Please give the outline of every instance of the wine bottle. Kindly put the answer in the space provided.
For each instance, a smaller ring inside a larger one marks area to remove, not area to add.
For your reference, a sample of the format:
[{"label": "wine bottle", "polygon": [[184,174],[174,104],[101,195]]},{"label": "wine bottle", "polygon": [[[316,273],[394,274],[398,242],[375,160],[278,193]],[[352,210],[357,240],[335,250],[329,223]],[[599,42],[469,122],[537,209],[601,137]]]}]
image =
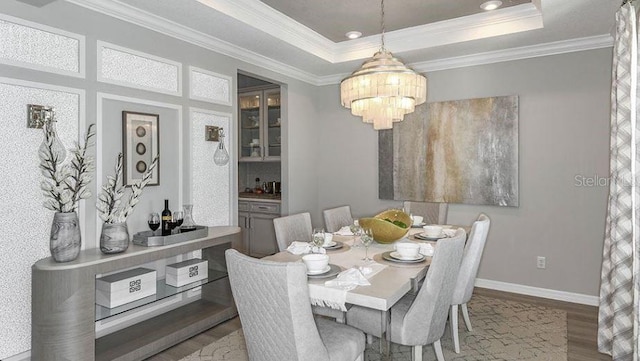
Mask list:
[{"label": "wine bottle", "polygon": [[168,199],[164,199],[165,205],[164,210],[163,210],[161,215],[162,223],[162,236],[166,236],[171,234],[171,230],[170,223],[172,219],[172,214],[170,210],[169,209],[168,203]]}]

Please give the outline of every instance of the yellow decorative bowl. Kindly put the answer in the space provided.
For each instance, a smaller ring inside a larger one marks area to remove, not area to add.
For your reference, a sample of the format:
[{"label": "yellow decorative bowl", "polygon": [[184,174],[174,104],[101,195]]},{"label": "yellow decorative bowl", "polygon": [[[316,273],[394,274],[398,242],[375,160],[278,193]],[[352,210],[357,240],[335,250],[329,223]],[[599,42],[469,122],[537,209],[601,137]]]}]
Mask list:
[{"label": "yellow decorative bowl", "polygon": [[[401,210],[395,209],[391,209],[378,214],[373,217],[367,218],[361,218],[358,220],[360,228],[368,228],[372,230],[374,240],[379,243],[386,244],[394,242],[404,237],[408,232],[412,223],[410,216]],[[385,219],[402,222],[406,227],[406,229],[386,220]]]}]

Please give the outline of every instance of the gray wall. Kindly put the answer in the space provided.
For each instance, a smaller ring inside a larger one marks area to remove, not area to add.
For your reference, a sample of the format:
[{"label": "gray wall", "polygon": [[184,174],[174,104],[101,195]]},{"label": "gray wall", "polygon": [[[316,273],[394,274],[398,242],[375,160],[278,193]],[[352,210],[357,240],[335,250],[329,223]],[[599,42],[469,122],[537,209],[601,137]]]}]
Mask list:
[{"label": "gray wall", "polygon": [[[505,208],[485,206],[450,205],[448,223],[469,224],[482,212],[487,213],[493,222],[478,277],[485,279],[588,295],[598,295],[607,193],[607,187],[577,187],[575,176],[608,176],[609,102],[611,49],[605,49],[429,73],[429,102],[519,94],[520,208]],[[389,207],[400,206],[399,202],[377,200],[377,133],[339,106],[338,86],[327,86],[322,88],[320,133],[323,140],[331,139],[330,146],[320,146],[318,166],[318,214],[325,208],[349,203],[355,217],[370,215]],[[547,268],[543,270],[536,269],[536,256],[546,256]]]}]

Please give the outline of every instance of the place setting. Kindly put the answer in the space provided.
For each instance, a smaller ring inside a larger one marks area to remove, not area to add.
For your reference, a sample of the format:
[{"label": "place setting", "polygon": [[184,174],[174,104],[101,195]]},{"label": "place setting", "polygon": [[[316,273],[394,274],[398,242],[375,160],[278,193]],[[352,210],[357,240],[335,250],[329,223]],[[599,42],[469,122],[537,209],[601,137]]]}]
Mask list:
[{"label": "place setting", "polygon": [[443,238],[447,238],[456,233],[454,229],[452,234],[450,229],[445,229],[445,227],[440,225],[427,225],[422,227],[424,232],[414,234],[413,237],[419,240],[436,241]]},{"label": "place setting", "polygon": [[325,254],[308,254],[303,256],[302,255],[302,260],[307,268],[307,274],[308,278],[327,278],[335,276],[339,274],[343,270],[340,266],[333,264],[329,264],[329,256]]}]

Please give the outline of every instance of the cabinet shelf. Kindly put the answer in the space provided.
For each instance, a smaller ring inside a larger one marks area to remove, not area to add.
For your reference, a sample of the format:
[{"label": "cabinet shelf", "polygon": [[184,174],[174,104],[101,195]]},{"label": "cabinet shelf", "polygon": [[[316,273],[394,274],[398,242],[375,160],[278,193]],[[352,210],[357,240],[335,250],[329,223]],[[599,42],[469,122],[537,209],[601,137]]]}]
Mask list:
[{"label": "cabinet shelf", "polygon": [[256,130],[259,129],[259,126],[243,126],[242,129],[252,130]]},{"label": "cabinet shelf", "polygon": [[156,280],[156,294],[113,308],[108,308],[96,304],[95,309],[95,320],[98,321],[106,319],[135,309],[154,302],[167,298],[210,283],[223,278],[227,276],[228,273],[209,269],[208,272],[208,278],[185,285],[181,287],[173,287],[165,283],[164,279]]}]

